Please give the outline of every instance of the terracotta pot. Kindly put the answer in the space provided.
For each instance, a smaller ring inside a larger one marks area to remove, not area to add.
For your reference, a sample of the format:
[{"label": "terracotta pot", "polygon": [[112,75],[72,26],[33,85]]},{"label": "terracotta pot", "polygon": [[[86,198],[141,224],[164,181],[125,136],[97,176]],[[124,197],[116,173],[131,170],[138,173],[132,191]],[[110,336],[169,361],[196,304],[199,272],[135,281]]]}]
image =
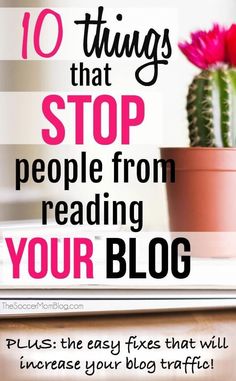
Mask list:
[{"label": "terracotta pot", "polygon": [[[211,235],[211,237],[215,237],[215,242],[213,251],[208,252],[207,256],[236,256],[236,152],[236,148],[161,148],[161,155],[163,159],[175,159],[176,179],[175,183],[167,183],[167,191],[169,214],[170,230],[178,232],[215,232],[219,234]],[[223,240],[221,232],[231,232],[232,234],[227,234],[228,248]]]}]

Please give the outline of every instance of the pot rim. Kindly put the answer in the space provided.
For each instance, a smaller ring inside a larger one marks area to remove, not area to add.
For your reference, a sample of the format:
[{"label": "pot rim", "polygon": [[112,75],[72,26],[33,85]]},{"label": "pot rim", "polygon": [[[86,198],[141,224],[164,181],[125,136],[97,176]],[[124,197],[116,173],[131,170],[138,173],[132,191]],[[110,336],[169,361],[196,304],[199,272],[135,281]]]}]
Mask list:
[{"label": "pot rim", "polygon": [[204,147],[187,147],[183,148],[179,147],[176,148],[172,147],[161,148],[161,158],[166,160],[169,159],[175,159],[175,171],[223,171],[236,172],[236,147],[232,148]]},{"label": "pot rim", "polygon": [[208,151],[206,150],[213,151],[236,151],[236,147],[162,147],[159,149],[164,150],[171,150],[169,149],[178,150],[196,151]]}]

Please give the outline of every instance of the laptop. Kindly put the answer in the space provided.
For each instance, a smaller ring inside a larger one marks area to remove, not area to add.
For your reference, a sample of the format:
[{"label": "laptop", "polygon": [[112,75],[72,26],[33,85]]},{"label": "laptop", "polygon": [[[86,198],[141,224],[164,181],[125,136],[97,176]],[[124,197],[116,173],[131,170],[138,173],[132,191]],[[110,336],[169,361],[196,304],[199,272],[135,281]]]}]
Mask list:
[{"label": "laptop", "polygon": [[92,288],[94,289],[82,289],[2,289],[0,292],[0,318],[52,316],[71,316],[100,314],[143,313],[160,312],[203,309],[209,309],[236,308],[236,290],[207,290],[201,289],[197,290],[171,289],[132,289],[128,288],[120,289]]},{"label": "laptop", "polygon": [[[143,313],[205,309],[236,308],[236,282],[235,277],[236,259],[222,259],[192,258],[192,265],[191,276],[183,280],[177,280],[172,277],[163,280],[133,279],[119,280],[110,281],[101,275],[104,268],[104,261],[100,254],[102,254],[102,241],[99,237],[101,228],[95,233],[99,256],[97,266],[100,277],[89,284],[85,281],[71,280],[66,283],[61,282],[54,283],[52,279],[35,284],[24,277],[23,282],[19,283],[13,280],[9,281],[11,272],[8,262],[4,262],[3,248],[0,259],[1,269],[5,270],[1,273],[0,288],[0,318],[65,316],[132,313]],[[1,239],[5,236],[34,236],[41,226],[37,223],[32,221],[6,224],[1,227]],[[52,224],[46,228],[45,233],[49,236],[59,229]],[[74,229],[73,234],[79,234]],[[72,233],[68,229],[68,235]],[[27,268],[27,262],[23,265]],[[64,228],[61,234],[65,233]]]}]

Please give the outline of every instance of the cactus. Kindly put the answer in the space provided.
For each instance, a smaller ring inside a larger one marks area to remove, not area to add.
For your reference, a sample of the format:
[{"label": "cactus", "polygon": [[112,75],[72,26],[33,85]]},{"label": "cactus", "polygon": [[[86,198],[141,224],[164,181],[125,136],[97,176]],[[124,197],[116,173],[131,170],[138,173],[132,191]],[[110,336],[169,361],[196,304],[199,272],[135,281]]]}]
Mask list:
[{"label": "cactus", "polygon": [[189,131],[190,145],[194,147],[198,146],[207,147],[217,147],[215,146],[231,147],[235,145],[233,126],[233,103],[235,88],[235,70],[223,68],[212,70],[204,70],[199,74],[195,76],[189,88],[187,99],[187,111],[189,126]]},{"label": "cactus", "polygon": [[227,28],[216,23],[209,31],[199,30],[191,34],[191,42],[186,41],[178,44],[181,51],[191,63],[201,69],[201,72],[195,76],[189,88],[187,99],[187,111],[189,126],[190,145],[194,147],[198,146],[209,147],[231,147],[236,146],[236,128],[233,128],[233,124],[236,120],[233,120],[234,115],[236,88],[236,23]]}]

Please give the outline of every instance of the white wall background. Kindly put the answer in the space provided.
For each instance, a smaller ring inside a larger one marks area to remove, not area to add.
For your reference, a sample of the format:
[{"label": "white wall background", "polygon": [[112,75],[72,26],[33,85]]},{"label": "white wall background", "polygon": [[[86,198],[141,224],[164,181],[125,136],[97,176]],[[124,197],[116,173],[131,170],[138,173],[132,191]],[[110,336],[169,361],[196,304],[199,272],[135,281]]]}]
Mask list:
[{"label": "white wall background", "polygon": [[[145,0],[145,2],[141,0],[100,1],[94,0],[68,0],[20,1],[0,1],[0,6],[26,6],[68,7],[72,6],[93,7],[103,4],[104,6],[121,8],[126,7],[155,7],[158,13],[158,7],[175,7],[178,11],[178,19],[179,39],[186,39],[192,30],[211,27],[213,21],[228,25],[236,20],[236,0]],[[163,101],[163,116],[164,146],[188,146],[187,129],[185,110],[185,98],[188,85],[192,76],[198,71],[179,53],[164,79],[161,85],[161,89]],[[1,76],[0,81],[1,91],[17,91],[21,90],[30,91],[45,90],[64,91],[68,90],[65,84],[65,62],[58,63],[56,75],[53,63],[46,66],[39,62],[29,63],[23,66],[21,62],[15,62],[8,65],[1,62],[0,67]],[[38,216],[39,211],[34,199],[38,197],[38,190],[32,185],[28,188],[32,191],[30,209],[17,202],[13,204],[4,195],[14,188],[14,176],[12,176],[12,163],[19,154],[33,158],[42,155],[46,158],[54,155],[68,155],[68,147],[62,147],[58,150],[53,151],[41,146],[35,147],[2,146],[0,150],[0,164],[2,201],[0,208],[0,219],[18,219]],[[115,195],[128,201],[135,199],[143,199],[146,206],[145,226],[146,230],[161,230],[167,228],[167,211],[163,187],[159,185],[138,186],[134,184],[118,189],[107,180],[103,185],[104,189]],[[134,146],[128,150],[128,156],[133,155],[138,158],[144,156],[151,158],[158,155],[158,148],[154,143],[149,146]],[[78,188],[78,197],[83,200],[89,199],[96,190],[88,186]],[[103,156],[105,162],[110,153],[109,149],[105,151],[98,147],[89,151],[89,156]],[[69,149],[70,154],[76,154],[77,148]],[[50,191],[39,188],[41,193]],[[30,75],[30,81],[25,79]],[[13,195],[15,199],[19,195]],[[109,165],[106,170],[109,172]],[[106,178],[109,179],[108,172]]]}]

